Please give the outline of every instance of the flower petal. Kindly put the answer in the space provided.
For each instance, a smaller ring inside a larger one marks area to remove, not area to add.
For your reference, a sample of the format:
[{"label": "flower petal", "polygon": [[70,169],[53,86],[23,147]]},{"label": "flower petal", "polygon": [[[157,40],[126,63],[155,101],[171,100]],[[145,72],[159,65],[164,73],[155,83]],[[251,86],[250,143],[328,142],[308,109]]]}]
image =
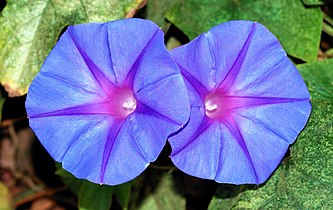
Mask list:
[{"label": "flower petal", "polygon": [[246,118],[240,118],[236,116],[224,122],[230,133],[225,136],[221,150],[221,158],[220,156],[221,165],[217,172],[216,181],[221,182],[239,184],[251,183],[260,184],[267,180],[267,179],[278,165],[288,149],[289,143],[285,141],[275,132],[269,129],[264,125]]},{"label": "flower petal", "polygon": [[[102,130],[101,133],[103,133],[103,130],[107,130],[107,127],[101,128],[101,125],[106,119],[94,116],[53,116],[51,117],[45,117],[30,119],[30,125],[33,129],[35,133],[39,138],[42,144],[46,149],[49,153],[56,161],[61,162],[69,149],[75,142],[80,141],[79,139],[83,136],[90,135],[89,133],[95,131]],[[84,143],[87,144],[86,140]]]},{"label": "flower petal", "polygon": [[[82,71],[77,77],[82,79],[82,82],[71,78],[70,74],[69,72],[68,76],[62,75],[62,71],[57,72],[51,71],[49,73],[48,69],[52,69],[53,64],[48,64],[53,62],[52,58],[45,61],[45,62],[42,68],[43,71],[36,76],[29,88],[29,92],[27,96],[26,102],[26,106],[27,112],[29,117],[58,110],[62,110],[67,108],[72,107],[78,106],[83,104],[98,103],[102,101],[105,97],[105,96],[96,85],[95,80],[89,77],[89,73],[85,74],[86,72]],[[61,69],[64,67],[60,66],[53,69]],[[82,74],[87,76],[87,78],[81,78]],[[83,84],[87,81],[92,81],[88,84]],[[68,66],[71,66],[69,61]]]},{"label": "flower petal", "polygon": [[[261,68],[255,65],[244,66],[249,64],[245,61],[243,69],[237,77],[234,83],[230,89],[230,94],[240,96],[253,96],[282,98],[299,99],[304,99],[308,100],[310,97],[308,90],[301,76],[296,68],[286,56],[285,58],[280,61],[274,61],[270,58],[266,58],[267,62],[268,63],[262,62]],[[268,66],[270,65],[276,65],[274,66]],[[275,85],[280,84],[282,85]]]},{"label": "flower petal", "polygon": [[151,114],[162,119],[164,119],[175,125],[179,128],[185,124],[188,120],[190,111],[189,104],[188,94],[183,80],[180,74],[176,74],[167,77],[154,84],[150,85],[136,93],[136,99],[146,107],[144,113],[148,115]]},{"label": "flower petal", "polygon": [[217,169],[215,172],[215,180],[222,183],[242,184],[249,183],[258,183],[258,175],[259,171],[256,170],[253,165],[250,154],[249,155],[247,147],[244,143],[244,139],[240,134],[238,128],[234,124],[228,123],[220,123],[221,135],[222,136],[220,139],[216,139],[217,141],[221,141],[221,147],[219,151],[220,156],[218,160],[217,160],[219,164]]},{"label": "flower petal", "polygon": [[[180,72],[178,67],[171,57],[164,44],[164,34],[162,30],[158,30],[149,41],[145,47],[144,51],[142,53],[139,61],[132,67],[135,72],[133,87],[133,92],[138,92],[145,88],[146,88],[172,76],[175,75],[181,79]],[[184,86],[183,82],[181,85]]]},{"label": "flower petal", "polygon": [[71,38],[76,48],[86,64],[93,75],[95,79],[100,85],[107,93],[108,85],[113,84],[117,84],[117,79],[115,73],[113,69],[113,64],[111,58],[111,49],[113,52],[113,49],[108,47],[108,23],[92,23],[88,24],[81,24],[74,26],[76,27],[70,26],[65,34]]},{"label": "flower petal", "polygon": [[168,140],[171,144],[172,150],[171,158],[176,167],[188,174],[202,178],[210,179],[214,179],[219,158],[220,142],[221,135],[218,123],[211,124],[208,120],[204,115],[202,108],[198,107],[193,107],[191,114],[191,118],[185,128],[185,129],[176,135],[169,138]]},{"label": "flower petal", "polygon": [[294,102],[276,104],[240,109],[237,113],[244,118],[250,119],[254,122],[266,127],[269,130],[277,135],[279,135],[281,139],[291,145],[295,140],[300,131],[305,127],[308,118],[310,114],[311,108],[311,104],[307,101],[296,101]]},{"label": "flower petal", "polygon": [[[135,19],[127,19],[101,24],[95,23],[78,25],[69,28],[62,36],[43,64],[41,71],[32,82],[27,96],[26,107],[29,118],[30,125],[44,146],[55,160],[63,163],[63,167],[79,178],[87,179],[93,182],[114,185],[126,182],[136,177],[148,166],[150,162],[155,160],[165,144],[167,137],[187,122],[189,115],[189,107],[188,96],[186,88],[177,66],[172,59],[163,43],[163,32],[151,21]],[[125,116],[115,115],[118,107],[122,108],[122,102],[117,103],[117,98],[124,99],[120,96],[114,97],[125,92],[135,100],[134,109]]]},{"label": "flower petal", "polygon": [[[189,43],[180,47],[173,49],[170,53],[178,65],[183,75],[188,75],[193,77],[192,83],[195,87],[202,90],[198,92],[202,92],[201,95],[205,93],[215,87],[215,80],[216,68],[213,57],[211,51],[207,34],[203,34],[193,40]],[[188,62],[190,61],[196,61],[194,62]]]},{"label": "flower petal", "polygon": [[105,166],[105,176],[101,182],[112,185],[122,183],[131,180],[141,173],[149,164],[157,158],[166,142],[167,136],[172,132],[178,129],[178,127],[158,118],[139,113],[132,113],[124,123],[118,133],[115,135],[113,140],[109,140],[107,144],[112,143],[112,148],[107,156],[107,163]]},{"label": "flower petal", "polygon": [[[114,70],[119,84],[123,84],[128,77],[134,77],[136,74],[137,66],[141,61],[142,56],[145,54],[146,48],[154,44],[150,42],[157,42],[158,49],[166,47],[159,42],[163,41],[163,33],[157,25],[151,21],[139,19],[131,18],[132,19],[127,19],[110,22],[108,25],[108,41],[110,49],[112,49],[111,57],[113,65]],[[132,80],[135,78],[129,78]]]},{"label": "flower petal", "polygon": [[[247,96],[275,97],[288,98],[309,98],[309,94],[305,85],[300,75],[295,67],[287,57],[286,54],[278,40],[269,30],[259,23],[247,21],[230,21],[230,22],[222,24],[211,29],[208,33],[211,40],[212,50],[216,59],[218,72],[220,71],[227,70],[227,72],[221,72],[216,75],[217,81],[222,92],[227,92],[228,95]],[[284,84],[278,86],[275,84]]]},{"label": "flower petal", "polygon": [[[179,133],[169,139],[172,149],[171,157],[176,166],[186,173],[202,178],[213,179],[219,182],[239,184],[252,183],[259,184],[264,182],[270,176],[282,159],[289,145],[294,142],[300,131],[304,128],[311,110],[308,91],[303,80],[297,70],[287,57],[276,37],[259,23],[248,21],[232,21],[214,27],[208,32],[199,36],[188,44],[174,49],[171,54],[179,66],[184,77],[189,91],[191,108],[191,117],[186,127]],[[211,97],[210,113],[215,111],[215,115],[205,115],[205,105],[207,96]],[[209,123],[203,123],[204,119],[210,119]],[[207,129],[204,125],[209,125]]]}]

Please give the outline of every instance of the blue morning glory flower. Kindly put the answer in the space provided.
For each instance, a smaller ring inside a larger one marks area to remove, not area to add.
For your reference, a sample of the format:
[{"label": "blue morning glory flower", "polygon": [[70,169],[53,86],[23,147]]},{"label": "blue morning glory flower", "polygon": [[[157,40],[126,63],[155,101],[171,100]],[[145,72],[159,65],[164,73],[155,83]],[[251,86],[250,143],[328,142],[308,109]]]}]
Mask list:
[{"label": "blue morning glory flower", "polygon": [[289,145],[293,143],[299,133],[304,127],[308,119],[311,109],[309,92],[297,69],[287,57],[277,38],[262,25],[256,22],[244,21],[232,21],[217,26],[199,36],[188,44],[177,48],[171,51],[172,56],[178,65],[190,93],[191,116],[187,126],[177,135],[169,139],[172,149],[171,159],[178,168],[186,173],[197,177],[214,180],[218,182],[238,184],[251,183],[259,184],[264,182],[276,168],[284,156]]},{"label": "blue morning glory flower", "polygon": [[56,161],[61,162],[64,168],[79,178],[87,179],[93,182],[114,185],[124,183],[138,176],[150,163],[156,159],[165,144],[167,137],[172,133],[176,131],[188,121],[190,110],[187,90],[178,68],[172,59],[164,44],[164,35],[157,25],[147,20],[135,19],[128,19],[104,23],[95,23],[70,26],[60,39],[45,61],[40,71],[33,81],[29,89],[26,104],[30,125],[43,145]]}]

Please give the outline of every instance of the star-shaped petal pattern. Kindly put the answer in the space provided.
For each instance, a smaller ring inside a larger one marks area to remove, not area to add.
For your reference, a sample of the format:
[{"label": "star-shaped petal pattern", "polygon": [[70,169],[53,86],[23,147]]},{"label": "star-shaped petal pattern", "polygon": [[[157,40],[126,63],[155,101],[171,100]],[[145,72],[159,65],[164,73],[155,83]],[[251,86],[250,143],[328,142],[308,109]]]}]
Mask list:
[{"label": "star-shaped petal pattern", "polygon": [[217,26],[196,38],[186,45],[178,47],[171,51],[172,56],[178,65],[184,78],[190,94],[191,116],[187,125],[182,131],[169,139],[172,149],[171,159],[178,168],[188,174],[202,178],[211,179],[225,183],[241,184],[250,183],[260,184],[267,180],[282,159],[290,144],[294,142],[298,134],[304,127],[311,112],[310,97],[306,86],[296,68],[289,59],[276,37],[261,24],[249,21],[231,21]]}]

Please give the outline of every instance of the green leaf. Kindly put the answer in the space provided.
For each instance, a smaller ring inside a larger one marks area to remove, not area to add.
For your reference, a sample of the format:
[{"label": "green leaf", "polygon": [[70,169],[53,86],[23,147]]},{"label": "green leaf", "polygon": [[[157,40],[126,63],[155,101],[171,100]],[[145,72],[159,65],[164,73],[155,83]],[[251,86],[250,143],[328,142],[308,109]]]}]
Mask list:
[{"label": "green leaf", "polygon": [[11,197],[8,189],[1,181],[0,184],[0,210],[11,210],[15,208],[12,208],[10,197]]},{"label": "green leaf", "polygon": [[179,188],[182,186],[182,183],[177,182],[173,177],[171,173],[161,171],[152,169],[147,169],[144,173],[138,177],[136,182],[133,187],[133,193],[131,199],[130,205],[130,209],[143,210],[180,210],[185,209],[185,202],[184,195],[181,193]]},{"label": "green leaf", "polygon": [[312,6],[323,5],[325,2],[325,0],[303,0],[303,3],[306,5]]},{"label": "green leaf", "polygon": [[333,59],[328,59],[323,61],[306,64],[298,65],[297,67],[299,70],[304,79],[311,94],[312,100],[313,98],[313,103],[316,103],[316,101],[321,99],[326,100],[328,100],[332,102],[333,98]]},{"label": "green leaf", "polygon": [[80,210],[96,210],[94,209],[103,210],[109,210],[111,206],[112,202],[112,196],[114,195],[120,205],[123,209],[127,209],[129,201],[131,191],[131,187],[132,183],[130,182],[115,186],[101,185],[95,184],[86,180],[78,179],[64,169],[60,167],[60,164],[57,164],[58,169],[55,173],[60,176],[65,184],[69,186],[69,187],[78,197],[78,206]]},{"label": "green leaf", "polygon": [[0,97],[0,122],[2,118],[2,111],[5,100],[5,99],[1,94]]},{"label": "green leaf", "polygon": [[143,0],[111,0],[107,1],[103,0],[90,1],[86,0],[59,0],[55,1],[47,0],[8,0],[5,8],[2,12],[0,20],[0,81],[10,96],[18,96],[26,93],[32,80],[39,70],[43,61],[56,42],[60,34],[62,29],[69,25],[90,22],[96,22],[107,21],[124,18],[128,12],[137,7]]},{"label": "green leaf", "polygon": [[[209,208],[210,210],[221,209],[304,209],[330,209],[333,205],[333,140],[333,59],[308,64],[300,65],[298,67],[310,90],[313,109],[308,123],[305,129],[299,136],[297,140],[290,150],[290,157],[284,159],[280,166],[267,183],[259,186],[248,186],[222,185],[213,199]],[[234,192],[233,196],[230,192]]]},{"label": "green leaf", "polygon": [[100,185],[92,183],[86,180],[77,179],[71,174],[65,170],[60,167],[55,173],[60,176],[65,184],[69,186],[69,187],[78,197],[78,206],[80,210],[91,210],[95,209],[104,210],[109,210],[111,206],[112,200],[113,191],[112,187],[105,185]]},{"label": "green leaf", "polygon": [[113,189],[114,194],[116,199],[122,208],[123,209],[127,209],[128,207],[131,193],[132,181],[125,183],[121,185],[119,185],[112,187]]},{"label": "green leaf", "polygon": [[240,19],[256,21],[260,22],[276,35],[281,42],[285,50],[292,56],[308,62],[317,60],[317,56],[320,40],[322,25],[322,13],[319,7],[313,7],[305,8],[301,0],[281,0],[277,1],[255,0],[226,0],[222,1],[218,0],[188,0],[175,5],[167,12],[166,17],[192,39],[201,33],[207,31],[212,27],[224,22],[232,20]]},{"label": "green leaf", "polygon": [[166,32],[169,27],[170,23],[168,23],[165,19],[165,15],[168,9],[169,9],[176,3],[181,1],[179,0],[150,0],[152,1],[148,1],[147,8],[147,19],[149,19],[156,23],[157,24]]}]

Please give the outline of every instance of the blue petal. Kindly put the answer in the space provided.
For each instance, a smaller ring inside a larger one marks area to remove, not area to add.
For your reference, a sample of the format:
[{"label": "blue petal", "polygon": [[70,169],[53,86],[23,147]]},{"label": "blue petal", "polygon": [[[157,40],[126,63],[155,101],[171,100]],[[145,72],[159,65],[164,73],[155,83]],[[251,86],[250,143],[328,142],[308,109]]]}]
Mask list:
[{"label": "blue petal", "polygon": [[264,126],[269,130],[280,136],[280,141],[286,141],[289,145],[293,143],[301,130],[305,127],[306,123],[311,111],[311,104],[307,101],[297,101],[293,102],[267,105],[265,106],[260,106],[243,109],[238,110],[238,114],[243,117],[251,120],[259,125]]},{"label": "blue petal", "polygon": [[[227,24],[223,24],[214,28],[208,32],[211,33],[213,42],[214,56],[220,58],[226,55],[225,50],[229,51],[231,55],[229,59],[234,62],[231,67],[224,67],[229,70],[228,75],[223,81],[219,88],[230,95],[245,96],[252,96],[290,98],[309,98],[309,93],[300,75],[292,62],[288,59],[284,50],[276,37],[262,25],[258,23],[245,21],[232,21]],[[236,48],[232,47],[223,48],[224,42],[232,43],[232,40],[236,40],[243,44],[242,49],[238,51],[238,55],[235,61],[232,55]],[[241,40],[245,38],[235,39],[233,27],[239,27],[248,28],[247,37],[247,41]],[[227,32],[225,27],[230,27]],[[284,84],[282,85],[275,85],[277,84]]]},{"label": "blue petal", "polygon": [[[70,27],[62,36],[55,47],[45,61],[40,72],[33,81],[29,89],[26,104],[30,125],[42,143],[54,159],[63,163],[63,167],[79,178],[84,178],[96,183],[103,183],[114,185],[126,182],[138,176],[150,163],[156,159],[165,143],[167,136],[176,131],[187,122],[189,115],[189,106],[187,90],[178,68],[165,48],[163,41],[163,33],[156,24],[149,21],[136,19],[128,19],[102,24],[86,24]],[[133,88],[133,93],[137,101],[137,109],[126,118],[122,119],[115,118],[108,104],[112,99],[113,89],[118,88]]]},{"label": "blue petal", "polygon": [[224,135],[223,139],[223,144],[221,149],[220,166],[217,172],[215,180],[219,182],[227,183],[240,184],[251,183],[260,184],[267,180],[268,178],[280,162],[288,149],[289,143],[285,141],[277,134],[274,131],[267,129],[266,125],[264,125],[246,118],[240,118],[234,115],[234,119],[224,122],[224,124],[227,129],[223,129]]},{"label": "blue petal", "polygon": [[[243,59],[247,55],[250,44],[251,45],[253,37],[255,33],[257,24],[250,21],[231,21],[226,23],[218,25],[207,32],[207,36],[210,41],[211,49],[211,55],[214,59],[216,67],[216,73],[215,77],[216,87],[223,85],[228,86],[232,84],[235,77],[239,72],[241,68]],[[265,40],[265,37],[260,37],[264,40]],[[220,84],[223,82],[225,84]]]},{"label": "blue petal", "polygon": [[125,182],[134,178],[139,174],[153,161],[157,158],[166,142],[167,137],[170,133],[170,132],[175,130],[175,126],[173,126],[169,123],[151,116],[139,113],[135,113],[128,118],[123,125],[116,139],[108,158],[108,163],[105,169],[107,175],[104,176],[103,182],[108,184],[113,185]]},{"label": "blue petal", "polygon": [[[62,162],[64,157],[71,146],[76,142],[82,140],[78,140],[84,136],[91,135],[90,132],[97,132],[100,130],[102,136],[103,131],[108,129],[106,124],[104,128],[101,128],[101,124],[103,124],[105,120],[105,117],[95,116],[74,116],[57,116],[36,118],[30,119],[30,125],[33,129],[36,134],[43,145],[52,157],[58,162]],[[84,141],[85,144],[90,145],[86,141]]]},{"label": "blue petal", "polygon": [[[63,71],[59,70],[60,72],[48,71],[52,69],[63,69],[63,66],[57,67],[53,66],[54,59],[47,59],[42,67],[42,71],[35,78],[30,86],[26,101],[26,109],[29,117],[43,113],[51,112],[56,110],[60,110],[85,104],[96,103],[103,101],[106,96],[97,86],[94,79],[89,78],[89,73],[85,74],[87,72],[81,71],[80,74],[75,73],[80,81],[71,78],[74,72],[68,74],[68,76],[62,75]],[[71,72],[69,60],[68,62],[69,66],[68,71]],[[81,78],[82,75],[87,77],[85,78]],[[84,84],[87,80],[89,84]]]},{"label": "blue petal", "polygon": [[176,62],[183,73],[187,73],[193,77],[197,81],[199,85],[203,86],[203,89],[210,90],[215,87],[216,83],[215,79],[216,69],[214,58],[211,52],[209,40],[207,34],[203,34],[193,40],[189,43],[180,47],[174,49],[170,52],[173,58]]},{"label": "blue petal", "polygon": [[[311,109],[309,101],[309,93],[300,75],[297,70],[287,57],[276,37],[260,24],[248,21],[232,21],[215,27],[205,34],[201,35],[186,45],[174,49],[171,53],[180,68],[190,92],[191,115],[188,125],[179,133],[169,139],[172,149],[171,157],[176,166],[186,173],[202,178],[213,179],[219,182],[239,184],[250,183],[262,183],[270,176],[282,159],[289,145],[294,142],[298,134],[304,127],[308,119]],[[224,115],[204,123],[206,118],[203,104],[207,94],[221,94],[220,98]]]},{"label": "blue petal", "polygon": [[[222,164],[221,170],[218,173],[216,180],[220,182],[225,182],[238,184],[247,183],[254,183],[259,184],[266,181],[279,164],[287,151],[289,144],[294,142],[300,130],[304,128],[307,119],[311,108],[308,102],[304,101],[296,102],[270,105],[264,106],[241,110],[233,116],[234,123],[227,121],[227,125],[233,126],[233,129],[237,128],[239,133],[233,131],[234,142],[239,142],[239,138],[244,141],[247,151],[244,151],[243,148],[239,148],[236,154],[241,156],[247,154],[246,159],[241,161],[231,154],[227,154],[230,149],[226,148],[222,149],[222,153],[225,152],[223,160],[229,163],[224,164],[221,158]],[[240,162],[247,163],[253,167],[252,179],[247,179],[241,176],[242,172],[237,170],[238,166]],[[232,176],[235,172],[239,173],[239,177],[236,179]],[[236,164],[231,163],[236,160]]]},{"label": "blue petal", "polygon": [[185,124],[188,120],[190,111],[188,94],[182,77],[178,73],[165,78],[154,84],[150,85],[136,93],[136,97],[140,103],[142,103],[146,108],[144,112],[146,114],[151,114],[172,124],[177,126],[179,130],[179,128]]},{"label": "blue petal", "polygon": [[[157,25],[151,21],[139,19],[131,18],[133,19],[126,19],[118,21],[115,21],[108,23],[108,40],[109,46],[112,51],[111,56],[112,61],[114,70],[119,84],[123,84],[128,76],[131,76],[132,81],[135,74],[136,76],[137,67],[146,51],[146,48],[150,47],[156,43],[157,43],[157,50],[165,48],[161,43],[163,43],[163,33]],[[158,66],[158,63],[153,66]]]},{"label": "blue petal", "polygon": [[244,143],[244,140],[241,136],[238,129],[234,124],[227,123],[223,123],[219,125],[222,133],[221,139],[215,139],[221,141],[221,147],[219,151],[219,159],[215,160],[219,163],[217,170],[215,172],[215,180],[222,183],[242,184],[251,183],[258,183],[258,174],[261,172],[256,170],[253,165],[250,154],[249,155],[247,147]]},{"label": "blue petal", "polygon": [[177,85],[184,86],[178,67],[171,57],[164,44],[164,35],[162,31],[158,30],[149,41],[146,46],[144,50],[140,56],[140,60],[134,65],[132,71],[136,71],[135,72],[133,87],[134,92],[138,92],[147,87],[154,84],[159,82],[162,80],[167,80],[169,76],[171,79],[173,75],[174,76],[179,77],[179,82],[182,84],[175,84]]},{"label": "blue petal", "polygon": [[210,124],[207,117],[205,117],[201,107],[193,107],[191,114],[191,118],[185,129],[178,134],[169,138],[168,141],[170,142],[172,149],[171,159],[175,166],[186,173],[197,177],[209,179],[214,179],[219,162],[218,161],[219,157],[220,143],[221,134],[218,123]]},{"label": "blue petal", "polygon": [[40,113],[63,109],[85,103],[89,103],[93,101],[97,98],[103,99],[105,95],[91,70],[80,53],[68,31],[66,31],[44,62],[40,72],[35,78],[30,86],[26,104],[27,111],[29,116]]},{"label": "blue petal", "polygon": [[[72,42],[79,53],[78,57],[82,57],[84,59],[84,63],[88,66],[96,81],[107,91],[107,83],[117,84],[117,79],[115,73],[113,69],[113,63],[111,59],[111,54],[113,53],[113,49],[108,47],[108,23],[91,23],[89,24],[81,24],[74,27],[70,26],[63,36],[69,36]],[[67,43],[59,42],[62,44],[66,44]],[[72,44],[70,47],[73,48]]]}]

